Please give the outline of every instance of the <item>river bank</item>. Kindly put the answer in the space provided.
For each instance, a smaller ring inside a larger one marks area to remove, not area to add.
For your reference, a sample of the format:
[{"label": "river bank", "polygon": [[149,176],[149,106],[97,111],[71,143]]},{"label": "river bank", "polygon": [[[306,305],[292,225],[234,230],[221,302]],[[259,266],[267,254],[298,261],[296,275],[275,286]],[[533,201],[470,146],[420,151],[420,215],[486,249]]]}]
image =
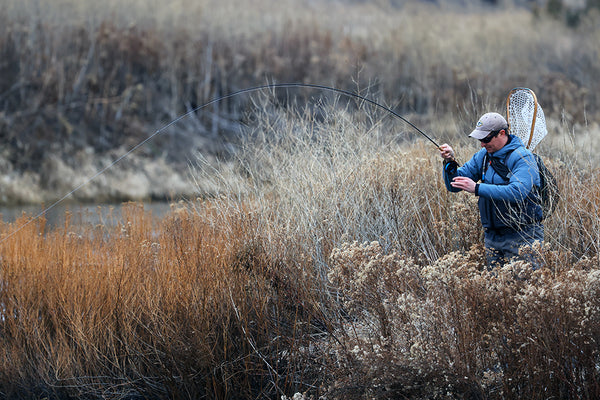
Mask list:
[{"label": "river bank", "polygon": [[76,154],[67,163],[57,155],[49,156],[39,171],[13,169],[5,159],[0,158],[0,163],[3,173],[0,179],[0,205],[13,208],[22,205],[49,205],[61,199],[81,203],[119,203],[125,201],[136,201],[165,200],[193,196],[195,190],[187,167],[167,162],[164,158],[146,158],[131,154],[114,165],[115,161],[125,153],[124,149],[101,156],[96,156],[93,152]]}]

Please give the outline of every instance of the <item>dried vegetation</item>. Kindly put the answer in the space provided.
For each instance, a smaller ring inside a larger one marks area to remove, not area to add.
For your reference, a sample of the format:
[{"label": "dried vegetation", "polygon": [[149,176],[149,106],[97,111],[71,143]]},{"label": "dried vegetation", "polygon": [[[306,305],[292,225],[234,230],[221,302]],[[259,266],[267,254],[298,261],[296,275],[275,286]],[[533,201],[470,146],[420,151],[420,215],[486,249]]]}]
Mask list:
[{"label": "dried vegetation", "polygon": [[[193,173],[202,200],[176,205],[164,218],[153,218],[140,204],[128,204],[111,224],[80,225],[68,216],[63,226],[48,227],[43,219],[24,218],[0,226],[0,397],[30,399],[238,399],[287,398],[360,399],[591,399],[600,398],[600,262],[600,179],[595,146],[597,93],[586,89],[598,78],[597,27],[583,18],[579,28],[572,29],[521,10],[492,11],[502,24],[489,24],[477,15],[438,9],[399,9],[376,2],[343,4],[311,2],[301,9],[283,0],[281,9],[263,1],[250,11],[235,6],[234,2],[180,2],[186,7],[133,1],[121,6],[106,1],[105,7],[65,0],[52,7],[45,2],[10,2],[1,13],[2,77],[12,73],[11,84],[2,86],[1,139],[17,147],[1,154],[9,172],[33,167],[35,156],[64,142],[66,153],[90,155],[140,142],[147,127],[229,91],[270,80],[335,84],[391,103],[422,128],[455,145],[459,159],[466,160],[476,148],[454,132],[466,130],[484,109],[502,110],[503,97],[513,85],[533,86],[545,109],[551,132],[539,148],[558,178],[562,198],[556,213],[546,221],[546,244],[535,249],[544,265],[535,271],[522,261],[490,273],[484,267],[481,233],[474,196],[447,193],[441,179],[441,163],[432,144],[421,140],[403,123],[366,104],[321,93],[258,93],[245,99],[232,99],[188,120],[173,132],[181,149],[212,143],[230,123],[239,134],[235,151],[217,159],[218,150],[198,157]],[[160,142],[145,152],[178,152]],[[90,123],[99,134],[90,136],[83,123]],[[520,33],[523,26],[533,26],[530,36]],[[486,35],[473,34],[473,27],[485,28]],[[190,132],[205,134],[199,143]],[[131,23],[130,15],[146,15]]]},{"label": "dried vegetation", "polygon": [[[360,108],[354,111],[323,103],[317,116],[308,108],[295,110],[262,102],[263,106],[235,163],[212,165],[200,159],[195,173],[200,183],[212,179],[213,198],[178,205],[163,219],[152,218],[139,204],[129,204],[113,225],[83,226],[70,223],[50,230],[42,220],[23,219],[2,226],[0,302],[2,306],[0,392],[9,398],[272,398],[299,393],[298,398],[490,398],[595,398],[600,395],[599,356],[600,315],[597,222],[597,170],[577,174],[576,163],[556,166],[563,196],[560,207],[546,223],[547,244],[534,250],[543,258],[543,267],[533,272],[529,264],[517,261],[491,273],[484,268],[480,229],[473,196],[446,193],[441,181],[440,161],[430,143],[418,141],[409,146],[395,137],[393,123]],[[474,149],[461,147],[460,154]]]},{"label": "dried vegetation", "polygon": [[[329,85],[370,95],[421,122],[446,119],[452,114],[451,123],[440,125],[439,138],[465,129],[483,108],[499,108],[507,91],[518,85],[534,88],[550,115],[569,126],[583,126],[597,119],[600,102],[595,86],[599,78],[597,9],[591,7],[574,29],[539,12],[537,16],[524,7],[474,6],[470,13],[449,4],[336,1],[254,1],[251,7],[239,7],[237,0],[180,1],[163,3],[140,0],[121,2],[6,0],[0,10],[0,103],[0,139],[4,145],[0,159],[6,179],[0,183],[2,203],[50,201],[60,197],[79,175],[90,176],[174,118],[226,93],[271,82],[304,82]],[[75,194],[76,199],[89,201],[102,197],[119,200],[187,194],[183,185],[163,185],[187,174],[187,163],[196,153],[223,156],[239,132],[241,115],[251,106],[248,96],[235,96],[213,104],[178,123],[140,149],[120,169],[132,172],[131,180],[147,179],[156,191],[114,189],[124,178],[110,169],[103,178]],[[139,166],[159,160],[166,179],[153,180],[152,169]],[[294,92],[309,100],[315,92]],[[279,92],[283,100],[289,93]]]}]

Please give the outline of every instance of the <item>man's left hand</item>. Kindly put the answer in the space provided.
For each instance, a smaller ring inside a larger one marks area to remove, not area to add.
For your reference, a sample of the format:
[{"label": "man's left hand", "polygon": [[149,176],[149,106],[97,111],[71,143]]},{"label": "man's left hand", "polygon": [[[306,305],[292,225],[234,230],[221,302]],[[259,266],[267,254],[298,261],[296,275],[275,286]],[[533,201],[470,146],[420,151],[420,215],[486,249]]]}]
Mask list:
[{"label": "man's left hand", "polygon": [[471,179],[467,177],[457,176],[459,177],[455,177],[451,183],[451,186],[455,188],[461,189],[470,193],[474,193],[475,191],[476,183]]}]

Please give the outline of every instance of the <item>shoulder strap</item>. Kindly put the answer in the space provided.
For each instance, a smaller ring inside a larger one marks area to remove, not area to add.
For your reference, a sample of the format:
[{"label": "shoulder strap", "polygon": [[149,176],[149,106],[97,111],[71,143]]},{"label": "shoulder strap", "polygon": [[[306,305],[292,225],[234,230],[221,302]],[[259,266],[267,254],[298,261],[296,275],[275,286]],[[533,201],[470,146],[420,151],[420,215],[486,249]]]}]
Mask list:
[{"label": "shoulder strap", "polygon": [[484,158],[484,162],[486,165],[489,159],[490,164],[496,173],[501,176],[505,180],[509,180],[509,175],[511,172],[505,163],[508,158],[514,150],[513,148],[512,150],[508,151],[503,160],[499,158],[495,157],[490,157],[487,153]]}]

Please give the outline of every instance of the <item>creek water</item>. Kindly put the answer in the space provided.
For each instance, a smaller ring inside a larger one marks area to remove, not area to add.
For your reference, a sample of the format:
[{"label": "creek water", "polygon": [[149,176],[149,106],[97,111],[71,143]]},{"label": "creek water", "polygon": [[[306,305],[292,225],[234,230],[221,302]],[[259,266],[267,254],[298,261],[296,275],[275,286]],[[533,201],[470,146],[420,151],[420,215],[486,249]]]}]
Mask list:
[{"label": "creek water", "polygon": [[[129,203],[77,204],[69,203],[67,204],[59,204],[44,212],[44,207],[34,205],[18,206],[0,206],[0,212],[1,220],[6,223],[12,223],[22,216],[35,217],[41,216],[45,217],[47,226],[52,227],[58,226],[64,224],[68,214],[70,217],[70,223],[74,225],[95,225],[99,224],[108,225],[114,225],[123,220],[122,213],[123,207]],[[135,203],[144,207],[144,212],[151,212],[153,217],[161,217],[167,214],[171,209],[172,202],[162,201],[156,202],[141,202]]]}]

